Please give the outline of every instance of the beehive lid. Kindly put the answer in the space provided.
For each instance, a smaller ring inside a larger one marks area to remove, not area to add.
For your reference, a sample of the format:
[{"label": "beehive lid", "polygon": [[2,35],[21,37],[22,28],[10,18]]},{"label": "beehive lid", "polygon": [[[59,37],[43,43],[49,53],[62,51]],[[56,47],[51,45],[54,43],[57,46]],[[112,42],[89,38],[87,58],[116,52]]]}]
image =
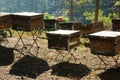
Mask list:
[{"label": "beehive lid", "polygon": [[0,12],[0,17],[8,15],[11,15],[8,13]]},{"label": "beehive lid", "polygon": [[20,12],[16,13],[11,13],[11,15],[15,15],[24,16],[31,16],[42,15],[44,13],[40,13],[30,12]]},{"label": "beehive lid", "polygon": [[93,36],[104,37],[115,37],[120,36],[120,32],[114,31],[99,31],[101,32],[97,32],[95,33],[89,34],[89,36]]},{"label": "beehive lid", "polygon": [[47,32],[47,34],[51,34],[64,35],[68,35],[73,34],[78,32],[80,31],[74,30],[58,30],[57,31],[53,31]]}]

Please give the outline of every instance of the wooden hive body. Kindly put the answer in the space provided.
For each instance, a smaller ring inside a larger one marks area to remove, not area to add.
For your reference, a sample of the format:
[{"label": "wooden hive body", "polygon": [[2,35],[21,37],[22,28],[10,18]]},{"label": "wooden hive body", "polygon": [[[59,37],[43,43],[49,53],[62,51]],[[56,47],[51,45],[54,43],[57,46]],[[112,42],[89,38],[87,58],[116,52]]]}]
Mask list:
[{"label": "wooden hive body", "polygon": [[12,23],[11,19],[10,14],[6,13],[0,13],[0,29],[7,29],[11,27],[12,25]]},{"label": "wooden hive body", "polygon": [[120,18],[115,18],[117,19],[112,19],[112,30],[115,31],[120,31]]},{"label": "wooden hive body", "polygon": [[32,31],[32,30],[40,28],[43,28],[44,23],[43,18],[43,14],[41,13],[32,13],[26,12],[23,12],[19,13],[15,13],[11,14],[12,20],[12,28],[18,30]]},{"label": "wooden hive body", "polygon": [[113,55],[119,54],[120,50],[120,32],[117,32],[113,31],[115,32],[111,31],[99,31],[101,32],[97,32],[89,35],[90,43],[91,52],[95,54],[99,54],[109,56],[115,56]]},{"label": "wooden hive body", "polygon": [[49,32],[47,33],[48,41],[48,47],[51,49],[56,49],[65,50],[69,50],[79,45],[79,41],[80,37],[79,39],[80,33],[79,31],[62,30],[58,30],[56,31]]},{"label": "wooden hive body", "polygon": [[80,30],[80,27],[83,26],[82,23],[78,22],[60,22],[59,25],[60,25],[60,29],[65,30]]},{"label": "wooden hive body", "polygon": [[94,33],[100,31],[104,30],[104,27],[102,22],[100,22],[96,24],[95,23],[89,24],[90,25],[80,27],[80,32],[81,30],[82,37],[88,37],[88,34]]},{"label": "wooden hive body", "polygon": [[59,23],[58,25],[59,21],[57,21],[54,19],[45,19],[44,22],[45,23],[44,28],[48,30],[55,30],[59,29]]}]

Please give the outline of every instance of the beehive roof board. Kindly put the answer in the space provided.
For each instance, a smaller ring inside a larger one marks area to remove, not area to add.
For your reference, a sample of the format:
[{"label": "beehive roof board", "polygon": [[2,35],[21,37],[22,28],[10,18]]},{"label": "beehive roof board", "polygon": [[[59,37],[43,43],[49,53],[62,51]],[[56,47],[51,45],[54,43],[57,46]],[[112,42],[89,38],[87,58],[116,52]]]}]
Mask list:
[{"label": "beehive roof board", "polygon": [[104,37],[115,37],[120,36],[120,32],[114,31],[99,31],[101,32],[97,32],[95,33],[89,34],[89,36],[93,36]]},{"label": "beehive roof board", "polygon": [[7,13],[0,12],[0,17],[9,15],[11,14]]},{"label": "beehive roof board", "polygon": [[59,30],[55,31],[48,32],[46,33],[55,34],[62,34],[67,35],[72,34],[80,31],[74,30]]},{"label": "beehive roof board", "polygon": [[30,12],[21,12],[17,13],[11,13],[11,15],[15,15],[26,16],[31,16],[42,15],[44,13],[40,13]]},{"label": "beehive roof board", "polygon": [[56,35],[67,36],[71,36],[72,34],[76,34],[76,33],[80,34],[80,31],[76,30],[57,30],[55,31],[51,31],[46,33],[47,35],[51,34],[49,35]]}]

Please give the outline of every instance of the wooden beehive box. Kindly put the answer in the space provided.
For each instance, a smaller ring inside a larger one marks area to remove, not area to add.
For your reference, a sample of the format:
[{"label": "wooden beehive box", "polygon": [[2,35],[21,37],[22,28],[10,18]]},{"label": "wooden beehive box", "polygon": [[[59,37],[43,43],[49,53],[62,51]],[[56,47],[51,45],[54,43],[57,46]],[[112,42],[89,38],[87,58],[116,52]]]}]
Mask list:
[{"label": "wooden beehive box", "polygon": [[60,25],[60,29],[65,30],[80,30],[80,27],[84,25],[80,22],[60,22],[59,25]]},{"label": "wooden beehive box", "polygon": [[45,25],[44,23],[44,28],[47,30],[55,30],[59,28],[59,24],[58,23],[60,22],[55,19],[45,19],[44,21]]},{"label": "wooden beehive box", "polygon": [[73,23],[74,29],[75,30],[80,30],[80,26],[81,27],[85,26],[81,23],[79,22],[75,22]]},{"label": "wooden beehive box", "polygon": [[83,37],[88,37],[88,34],[94,33],[100,31],[104,30],[104,27],[103,22],[98,22],[100,23],[95,23],[97,24],[93,23],[86,26],[81,26],[80,29],[82,36]]},{"label": "wooden beehive box", "polygon": [[90,44],[91,52],[94,54],[99,54],[109,56],[113,56],[117,54],[119,54],[120,50],[120,32],[110,31],[102,31],[94,33],[93,33],[89,35]]},{"label": "wooden beehive box", "polygon": [[20,30],[31,31],[35,29],[43,28],[44,24],[43,17],[44,17],[42,13],[27,12],[21,12],[19,13],[13,13],[11,14],[12,20],[12,28],[16,30]]},{"label": "wooden beehive box", "polygon": [[60,29],[63,30],[72,30],[72,23],[70,22],[60,22],[59,25],[60,25]]},{"label": "wooden beehive box", "polygon": [[69,50],[79,45],[79,40],[80,42],[79,38],[80,39],[79,35],[80,37],[80,32],[75,30],[56,30],[58,31],[54,31],[48,32],[46,33],[48,38],[48,48],[53,49],[65,50]]},{"label": "wooden beehive box", "polygon": [[7,29],[11,27],[12,25],[10,14],[6,13],[0,13],[0,29]]},{"label": "wooden beehive box", "polygon": [[112,30],[115,31],[120,31],[120,18],[114,18],[116,19],[112,19]]}]

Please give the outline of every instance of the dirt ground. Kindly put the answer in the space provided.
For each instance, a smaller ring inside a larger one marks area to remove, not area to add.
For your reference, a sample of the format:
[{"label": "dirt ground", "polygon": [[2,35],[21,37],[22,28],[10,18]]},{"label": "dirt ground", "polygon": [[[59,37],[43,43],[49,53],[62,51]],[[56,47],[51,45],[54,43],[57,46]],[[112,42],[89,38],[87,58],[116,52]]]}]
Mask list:
[{"label": "dirt ground", "polygon": [[[106,68],[105,67],[105,66],[101,61],[96,55],[91,54],[90,49],[89,47],[84,47],[86,46],[81,43],[77,48],[77,51],[76,49],[74,55],[76,59],[76,60],[69,54],[65,51],[63,51],[62,55],[58,53],[58,51],[52,49],[48,49],[48,43],[46,39],[37,39],[37,42],[39,46],[38,48],[35,44],[34,44],[31,50],[30,48],[31,46],[29,45],[23,46],[21,42],[21,41],[15,46],[16,42],[17,44],[18,37],[10,37],[12,38],[7,38],[7,40],[1,41],[0,52],[0,80],[120,80],[120,75],[119,77],[120,71],[120,67],[111,67],[114,66],[114,60],[109,57],[103,57],[103,58],[108,64]],[[33,41],[30,36],[29,38],[24,38],[25,40],[24,39],[25,44],[32,44],[33,42]]]}]

